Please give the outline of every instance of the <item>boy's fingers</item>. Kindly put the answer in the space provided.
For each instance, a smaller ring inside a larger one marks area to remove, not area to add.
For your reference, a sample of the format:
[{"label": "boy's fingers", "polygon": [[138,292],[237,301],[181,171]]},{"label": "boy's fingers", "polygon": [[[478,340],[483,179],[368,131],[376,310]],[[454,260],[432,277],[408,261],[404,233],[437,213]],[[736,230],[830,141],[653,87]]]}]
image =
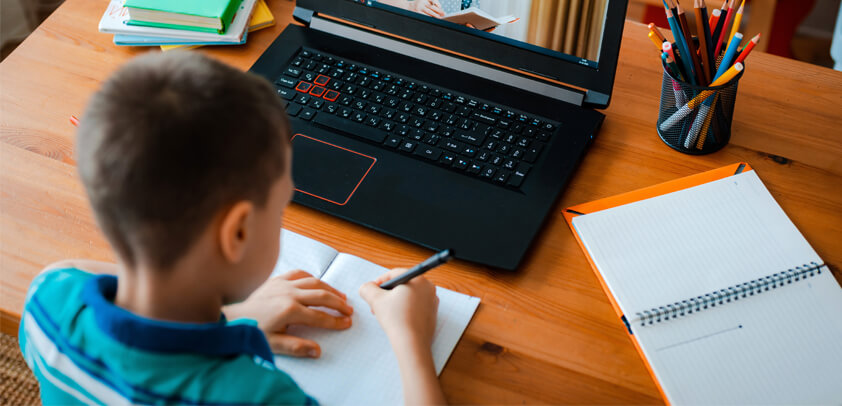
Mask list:
[{"label": "boy's fingers", "polygon": [[328,329],[339,330],[350,328],[352,322],[350,316],[333,316],[325,312],[307,307],[304,307],[298,311],[296,315],[291,318],[290,324],[297,324]]},{"label": "boy's fingers", "polygon": [[380,285],[406,272],[408,270],[404,268],[395,268],[381,275],[373,281],[376,285]]},{"label": "boy's fingers", "polygon": [[293,270],[281,275],[282,278],[290,281],[302,279],[314,276],[305,271],[301,270]]},{"label": "boy's fingers", "polygon": [[345,299],[347,299],[346,295],[333,287],[322,281],[313,277],[297,280],[292,284],[299,289],[321,289],[329,291]]},{"label": "boy's fingers", "polygon": [[306,306],[318,306],[330,308],[338,311],[346,315],[351,315],[353,312],[353,308],[347,303],[346,299],[337,295],[333,292],[325,290],[307,289],[309,290],[301,290],[296,293],[296,297],[300,303]]},{"label": "boy's fingers", "polygon": [[379,287],[378,281],[374,281],[372,282],[368,282],[364,284],[360,287],[359,292],[360,296],[370,305],[376,300],[376,298],[385,293],[385,291]]},{"label": "boy's fingers", "polygon": [[301,357],[318,358],[321,353],[320,347],[316,342],[293,336],[284,334],[268,334],[267,339],[273,353]]}]

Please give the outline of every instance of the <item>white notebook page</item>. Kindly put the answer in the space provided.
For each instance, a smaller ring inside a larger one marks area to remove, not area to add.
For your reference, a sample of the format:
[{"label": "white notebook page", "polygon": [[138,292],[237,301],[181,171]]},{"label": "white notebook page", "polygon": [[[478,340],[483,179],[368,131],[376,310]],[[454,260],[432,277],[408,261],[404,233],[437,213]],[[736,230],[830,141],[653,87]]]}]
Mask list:
[{"label": "white notebook page", "polygon": [[670,402],[676,405],[692,404],[709,405],[779,404],[790,405],[839,404],[842,398],[842,291],[825,266],[822,273],[775,289],[686,316],[646,326],[632,325],[634,334]]},{"label": "white notebook page", "polygon": [[[276,365],[290,375],[303,390],[325,405],[401,404],[403,399],[400,375],[396,359],[386,336],[368,306],[358,294],[359,287],[364,283],[373,280],[388,269],[347,254],[339,254],[322,278],[325,282],[347,294],[349,303],[355,311],[352,317],[352,327],[344,331],[336,331],[302,327],[290,329],[290,334],[314,340],[320,344],[323,353],[319,359],[302,359],[283,356],[276,356]],[[441,372],[478,306],[479,299],[438,287],[437,294],[440,299],[435,337],[432,350],[437,373]]]},{"label": "white notebook page", "polygon": [[753,170],[680,191],[574,218],[573,225],[623,312],[630,321],[635,313],[688,299],[815,261],[821,265],[822,261],[780,207]]},{"label": "white notebook page", "polygon": [[273,277],[294,270],[303,270],[317,277],[321,277],[331,263],[338,254],[338,251],[331,247],[315,240],[311,239],[290,231],[283,229],[281,231],[280,256],[276,265],[271,275]]}]

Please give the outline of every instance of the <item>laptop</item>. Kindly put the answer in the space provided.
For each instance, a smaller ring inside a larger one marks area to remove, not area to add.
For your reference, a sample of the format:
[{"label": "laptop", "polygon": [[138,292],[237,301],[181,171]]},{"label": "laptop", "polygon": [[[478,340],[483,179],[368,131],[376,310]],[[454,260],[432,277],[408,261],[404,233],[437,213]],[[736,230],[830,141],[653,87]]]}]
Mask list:
[{"label": "laptop", "polygon": [[[580,3],[519,0],[297,0],[294,17],[302,25],[290,24],[249,70],[273,81],[292,121],[294,202],[431,249],[451,249],[457,258],[501,270],[517,270],[565,186],[601,126],[605,116],[597,110],[609,105],[628,0],[589,0]],[[461,24],[441,18],[468,10],[467,14],[493,17],[490,29],[480,30],[467,22]]]}]

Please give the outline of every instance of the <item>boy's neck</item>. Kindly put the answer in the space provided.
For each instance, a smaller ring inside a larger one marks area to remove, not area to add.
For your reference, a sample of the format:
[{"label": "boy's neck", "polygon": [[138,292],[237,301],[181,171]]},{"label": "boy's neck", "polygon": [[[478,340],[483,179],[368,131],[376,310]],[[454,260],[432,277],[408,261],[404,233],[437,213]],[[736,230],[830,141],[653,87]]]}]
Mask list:
[{"label": "boy's neck", "polygon": [[129,270],[124,269],[119,276],[118,288],[114,301],[116,305],[142,317],[175,322],[205,323],[220,321],[223,298],[201,276],[208,270],[182,264],[169,270],[150,269],[142,267]]}]

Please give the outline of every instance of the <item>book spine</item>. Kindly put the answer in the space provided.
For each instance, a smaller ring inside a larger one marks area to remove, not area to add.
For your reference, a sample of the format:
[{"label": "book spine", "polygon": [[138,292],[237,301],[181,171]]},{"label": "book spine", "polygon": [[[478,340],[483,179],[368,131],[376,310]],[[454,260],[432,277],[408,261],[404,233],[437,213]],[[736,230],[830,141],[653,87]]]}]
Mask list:
[{"label": "book spine", "polygon": [[645,326],[663,322],[685,316],[708,309],[752,296],[820,274],[825,264],[819,264],[812,262],[800,266],[750,281],[696,297],[636,313],[636,317],[631,321],[632,325]]},{"label": "book spine", "polygon": [[[229,27],[233,21],[234,17],[242,2],[242,0],[231,0],[226,8],[220,17],[220,20],[222,28],[220,31],[220,34],[226,32]],[[252,13],[252,10],[247,11]]]}]

